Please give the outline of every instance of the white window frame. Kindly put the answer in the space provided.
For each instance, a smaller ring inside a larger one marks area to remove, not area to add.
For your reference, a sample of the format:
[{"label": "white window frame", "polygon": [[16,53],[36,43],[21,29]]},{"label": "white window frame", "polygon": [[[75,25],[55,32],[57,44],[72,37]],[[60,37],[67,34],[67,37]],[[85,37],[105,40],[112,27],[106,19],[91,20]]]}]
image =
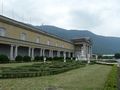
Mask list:
[{"label": "white window frame", "polygon": [[50,45],[50,41],[48,39],[47,44],[48,45]]},{"label": "white window frame", "polygon": [[20,39],[23,40],[27,40],[27,34],[25,32],[21,32],[23,33],[20,33]]},{"label": "white window frame", "polygon": [[40,43],[40,37],[36,37],[35,43],[36,41],[36,43]]},{"label": "white window frame", "polygon": [[62,45],[62,48],[64,48],[64,45]]},{"label": "white window frame", "polygon": [[57,47],[58,46],[57,42],[55,46]]},{"label": "white window frame", "polygon": [[6,30],[4,28],[0,27],[0,36],[5,36],[6,34]]}]

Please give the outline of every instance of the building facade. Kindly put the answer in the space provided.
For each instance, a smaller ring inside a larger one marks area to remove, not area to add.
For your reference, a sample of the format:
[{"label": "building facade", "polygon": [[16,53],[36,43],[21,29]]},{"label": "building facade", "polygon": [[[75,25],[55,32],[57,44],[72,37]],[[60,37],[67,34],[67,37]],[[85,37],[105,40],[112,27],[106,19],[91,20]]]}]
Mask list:
[{"label": "building facade", "polygon": [[[11,60],[14,60],[16,56],[20,55],[23,56],[30,56],[34,61],[34,57],[36,56],[53,57],[75,57],[79,60],[82,59],[86,60],[91,57],[91,52],[92,52],[90,39],[86,38],[82,38],[76,39],[69,41],[65,40],[54,35],[52,35],[48,33],[44,32],[37,28],[31,25],[30,25],[20,22],[14,20],[3,16],[0,16],[0,54],[4,54],[8,56]],[[76,42],[77,39],[77,44]]]}]

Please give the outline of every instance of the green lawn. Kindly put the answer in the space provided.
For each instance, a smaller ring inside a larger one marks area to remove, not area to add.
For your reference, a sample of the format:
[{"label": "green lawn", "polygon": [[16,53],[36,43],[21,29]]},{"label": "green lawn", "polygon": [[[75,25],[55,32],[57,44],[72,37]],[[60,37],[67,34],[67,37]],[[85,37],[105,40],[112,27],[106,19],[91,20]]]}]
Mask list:
[{"label": "green lawn", "polygon": [[[61,74],[48,76],[38,77],[28,78],[8,79],[1,79],[0,82],[0,90],[46,90],[43,88],[48,87],[55,87],[59,88],[54,90],[101,90],[102,90],[104,86],[106,78],[107,78],[107,76],[111,69],[111,66],[101,65],[88,65],[88,66],[81,68],[69,71]],[[51,89],[53,90],[55,89]]]},{"label": "green lawn", "polygon": [[31,65],[37,63],[42,63],[40,62],[28,62],[24,63],[14,63],[4,64],[0,64],[0,68],[3,67],[16,67],[20,66]]}]

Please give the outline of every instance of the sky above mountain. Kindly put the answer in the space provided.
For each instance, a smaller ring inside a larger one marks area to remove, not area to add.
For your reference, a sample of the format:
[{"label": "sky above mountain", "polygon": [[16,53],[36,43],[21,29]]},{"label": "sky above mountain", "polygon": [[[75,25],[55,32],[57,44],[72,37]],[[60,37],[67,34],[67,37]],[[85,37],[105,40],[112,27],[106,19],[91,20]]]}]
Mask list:
[{"label": "sky above mountain", "polygon": [[120,37],[120,0],[0,0],[0,14],[3,15],[8,16],[17,20],[21,21],[35,25],[42,25],[40,24],[48,25],[52,25],[67,29],[69,29],[88,30],[100,35],[109,36],[113,36]]}]

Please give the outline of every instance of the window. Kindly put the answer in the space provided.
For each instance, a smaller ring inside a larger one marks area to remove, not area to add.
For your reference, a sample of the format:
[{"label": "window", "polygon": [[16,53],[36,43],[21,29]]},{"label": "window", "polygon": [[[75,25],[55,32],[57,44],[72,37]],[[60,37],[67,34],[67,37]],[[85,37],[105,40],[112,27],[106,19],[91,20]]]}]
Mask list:
[{"label": "window", "polygon": [[47,45],[50,45],[50,41],[47,41]]},{"label": "window", "polygon": [[62,48],[64,48],[64,45],[62,45]]},{"label": "window", "polygon": [[40,43],[40,38],[38,36],[36,39],[36,43]]},{"label": "window", "polygon": [[5,36],[5,32],[6,32],[4,28],[0,28],[0,36]]},{"label": "window", "polygon": [[27,35],[25,34],[27,33],[21,33],[20,38],[22,40],[26,40]]},{"label": "window", "polygon": [[57,47],[57,42],[55,46]]}]

